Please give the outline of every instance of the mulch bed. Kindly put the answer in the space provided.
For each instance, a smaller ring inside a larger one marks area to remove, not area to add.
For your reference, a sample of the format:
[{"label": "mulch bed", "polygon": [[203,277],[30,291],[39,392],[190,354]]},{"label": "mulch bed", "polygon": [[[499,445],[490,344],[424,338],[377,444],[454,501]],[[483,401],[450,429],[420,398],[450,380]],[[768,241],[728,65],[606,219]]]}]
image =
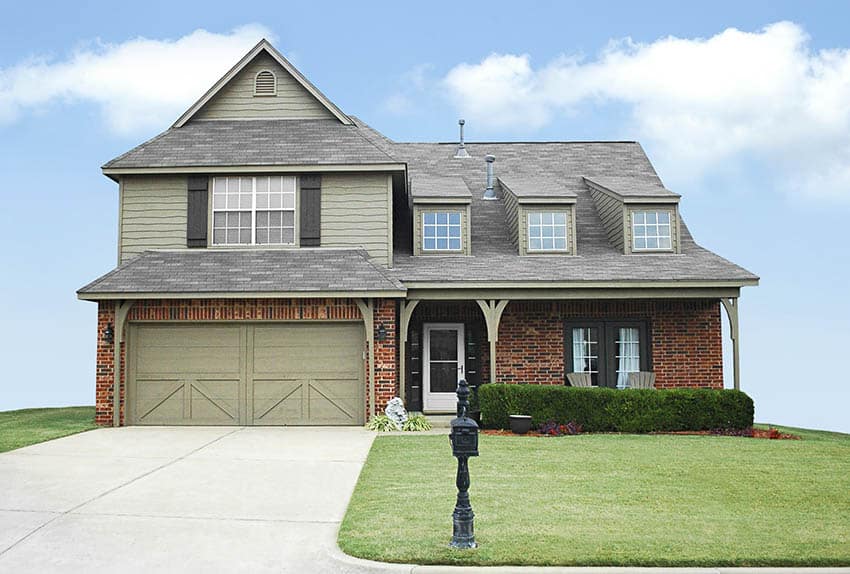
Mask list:
[{"label": "mulch bed", "polygon": [[[739,431],[735,430],[715,430],[693,431],[682,431],[660,432],[648,433],[655,435],[690,435],[713,436],[736,436],[752,438],[779,440],[801,440],[801,436],[781,432],[776,429],[772,428],[770,429],[747,429]],[[566,435],[555,435],[543,434],[534,430],[530,431],[524,435],[516,435],[509,430],[497,429],[484,429],[480,432],[485,435],[504,436],[518,436],[535,437],[558,436],[568,436]],[[613,433],[586,433],[589,434],[615,434]]]}]

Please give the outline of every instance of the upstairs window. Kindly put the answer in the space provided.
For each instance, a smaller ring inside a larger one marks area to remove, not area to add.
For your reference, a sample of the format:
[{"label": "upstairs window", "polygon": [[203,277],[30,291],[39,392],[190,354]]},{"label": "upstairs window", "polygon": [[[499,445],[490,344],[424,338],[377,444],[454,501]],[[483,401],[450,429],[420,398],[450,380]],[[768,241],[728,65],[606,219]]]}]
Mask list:
[{"label": "upstairs window", "polygon": [[672,250],[671,227],[671,211],[634,211],[632,217],[633,245],[633,251]]},{"label": "upstairs window", "polygon": [[426,212],[422,214],[422,251],[462,251],[461,226],[462,213],[458,211],[449,211],[447,212]]},{"label": "upstairs window", "polygon": [[294,176],[259,176],[257,177],[217,177],[213,179],[213,245],[295,245],[295,196],[296,184]]},{"label": "upstairs window", "polygon": [[528,216],[528,252],[564,251],[567,249],[567,214],[563,212],[530,212]]},{"label": "upstairs window", "polygon": [[255,78],[254,96],[272,96],[276,95],[276,78],[273,72],[267,70],[263,70],[258,73]]}]

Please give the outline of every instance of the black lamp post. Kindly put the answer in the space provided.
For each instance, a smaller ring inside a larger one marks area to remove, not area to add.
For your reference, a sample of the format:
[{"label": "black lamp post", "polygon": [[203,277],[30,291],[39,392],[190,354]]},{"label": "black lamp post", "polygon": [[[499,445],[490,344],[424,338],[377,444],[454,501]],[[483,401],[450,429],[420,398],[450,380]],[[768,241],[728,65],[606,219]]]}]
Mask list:
[{"label": "black lamp post", "polygon": [[466,381],[462,379],[458,382],[457,394],[458,398],[457,409],[457,417],[451,421],[450,441],[452,446],[453,455],[458,459],[458,465],[456,483],[458,491],[456,505],[452,515],[453,521],[453,536],[449,546],[462,549],[475,548],[477,545],[474,538],[474,514],[470,503],[468,490],[470,485],[470,480],[468,468],[468,460],[470,456],[478,456],[478,425],[474,420],[468,417],[470,389]]}]

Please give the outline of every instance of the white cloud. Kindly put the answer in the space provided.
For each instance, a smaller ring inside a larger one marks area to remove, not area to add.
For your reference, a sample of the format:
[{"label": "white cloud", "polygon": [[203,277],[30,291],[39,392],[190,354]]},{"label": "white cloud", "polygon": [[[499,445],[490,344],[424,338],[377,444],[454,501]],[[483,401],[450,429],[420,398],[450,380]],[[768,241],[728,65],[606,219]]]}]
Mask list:
[{"label": "white cloud", "polygon": [[168,125],[201,95],[240,58],[263,37],[270,38],[270,31],[259,25],[246,25],[225,34],[217,34],[200,29],[175,40],[134,39],[118,44],[95,43],[92,47],[77,50],[65,59],[59,60],[36,56],[0,71],[0,122],[10,122],[29,112],[38,111],[60,102],[92,102],[98,105],[109,128],[117,133],[127,134]]},{"label": "white cloud", "polygon": [[434,82],[430,76],[435,68],[431,63],[420,63],[405,71],[397,80],[398,87],[382,101],[381,108],[388,113],[397,116],[411,116],[418,112],[417,101],[430,94],[425,94],[434,87]]},{"label": "white cloud", "polygon": [[576,112],[580,107],[611,103],[629,106],[634,124],[629,128],[663,154],[665,166],[680,166],[694,176],[723,166],[741,156],[755,157],[776,169],[784,189],[850,201],[850,49],[813,51],[804,30],[792,22],[779,22],[752,33],[730,28],[708,39],[684,39],[669,37],[646,44],[623,40],[613,42],[592,61],[564,55],[536,69],[528,55],[493,54],[476,64],[459,64],[442,79],[451,100],[463,115],[492,130],[526,130],[544,127],[559,114]]}]

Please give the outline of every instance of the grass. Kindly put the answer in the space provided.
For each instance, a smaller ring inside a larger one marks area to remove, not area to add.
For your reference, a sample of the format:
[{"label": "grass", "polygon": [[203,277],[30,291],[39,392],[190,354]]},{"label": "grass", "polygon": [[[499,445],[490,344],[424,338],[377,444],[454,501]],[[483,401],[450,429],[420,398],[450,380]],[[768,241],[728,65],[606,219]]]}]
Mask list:
[{"label": "grass", "polygon": [[750,566],[850,565],[850,435],[776,427],[802,436],[804,440],[768,440],[737,437],[593,434],[557,438],[496,436],[480,436],[480,457],[470,461],[472,499],[478,549],[461,551],[449,549],[456,466],[446,436],[377,436],[340,529],[338,544],[346,553],[371,560],[425,564],[511,565]]},{"label": "grass", "polygon": [[83,407],[48,408],[27,409],[0,412],[0,452],[4,452],[95,428],[94,419],[94,407],[85,406]]}]

